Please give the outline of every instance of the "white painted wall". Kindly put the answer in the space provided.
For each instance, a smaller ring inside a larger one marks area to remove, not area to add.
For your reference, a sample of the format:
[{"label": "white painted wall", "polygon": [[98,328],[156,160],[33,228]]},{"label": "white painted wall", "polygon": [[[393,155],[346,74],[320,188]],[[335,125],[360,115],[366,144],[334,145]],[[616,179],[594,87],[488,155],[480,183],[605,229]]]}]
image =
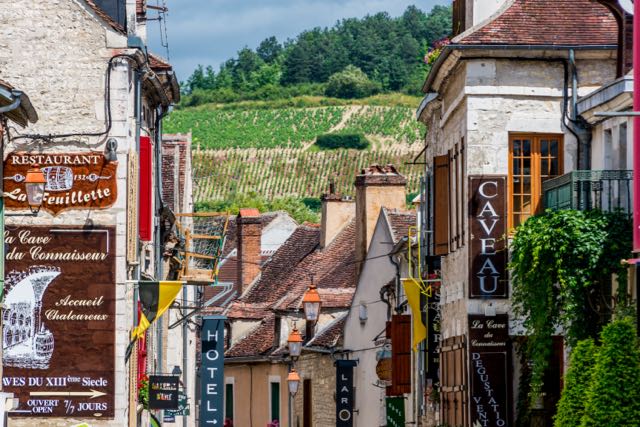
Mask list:
[{"label": "white painted wall", "polygon": [[477,25],[498,11],[502,5],[506,3],[509,0],[473,0],[473,15],[472,24],[473,26]]}]

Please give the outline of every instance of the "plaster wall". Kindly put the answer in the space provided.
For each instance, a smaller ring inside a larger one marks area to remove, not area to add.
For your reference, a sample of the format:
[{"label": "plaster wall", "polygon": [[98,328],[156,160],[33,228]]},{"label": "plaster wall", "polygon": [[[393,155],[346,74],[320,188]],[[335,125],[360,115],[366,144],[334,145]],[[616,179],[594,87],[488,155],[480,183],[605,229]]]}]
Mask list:
[{"label": "plaster wall", "polygon": [[[356,388],[355,412],[354,426],[359,427],[386,425],[385,402],[385,389],[374,386],[379,381],[376,372],[376,353],[381,349],[384,341],[387,318],[387,305],[380,300],[380,289],[396,277],[396,268],[385,255],[390,252],[393,240],[388,228],[385,217],[381,213],[376,224],[367,256],[371,258],[365,262],[359,278],[353,301],[345,322],[344,333],[344,348],[351,359],[357,359],[358,363],[354,370],[354,384]],[[367,307],[367,319],[364,323],[360,321],[359,315],[361,303]]]},{"label": "plaster wall", "polygon": [[[591,166],[592,170],[610,170],[614,169],[633,170],[633,120],[629,118],[619,117],[617,118],[611,118],[595,125],[592,133],[591,152]],[[626,125],[626,139],[620,129]],[[605,136],[606,132],[610,132],[611,139]]]},{"label": "plaster wall", "polygon": [[289,394],[286,380],[288,373],[288,367],[283,364],[274,364],[266,362],[239,365],[225,364],[225,383],[234,382],[234,425],[250,427],[265,427],[270,421],[270,382],[279,379],[280,385],[280,426],[288,426],[288,410]]}]

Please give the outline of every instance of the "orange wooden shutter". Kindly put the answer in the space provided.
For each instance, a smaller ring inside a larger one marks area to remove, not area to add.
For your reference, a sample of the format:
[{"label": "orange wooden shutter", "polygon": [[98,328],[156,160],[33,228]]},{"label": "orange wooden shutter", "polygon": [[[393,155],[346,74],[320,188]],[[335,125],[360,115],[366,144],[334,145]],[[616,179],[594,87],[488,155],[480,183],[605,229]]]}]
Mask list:
[{"label": "orange wooden shutter", "polygon": [[393,315],[391,323],[392,366],[392,385],[387,388],[387,396],[397,396],[411,392],[411,315]]},{"label": "orange wooden shutter", "polygon": [[449,216],[450,194],[449,171],[450,157],[448,155],[434,157],[434,251],[434,255],[446,255],[449,251]]}]

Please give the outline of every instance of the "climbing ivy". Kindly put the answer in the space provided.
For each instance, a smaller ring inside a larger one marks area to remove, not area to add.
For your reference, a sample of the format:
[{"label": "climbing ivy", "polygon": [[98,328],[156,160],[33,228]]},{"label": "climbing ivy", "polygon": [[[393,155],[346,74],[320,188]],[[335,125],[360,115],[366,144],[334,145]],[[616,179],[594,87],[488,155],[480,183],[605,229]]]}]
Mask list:
[{"label": "climbing ivy", "polygon": [[606,300],[611,274],[617,274],[620,284],[626,284],[626,270],[620,261],[631,256],[631,225],[628,217],[620,213],[610,213],[598,211],[549,210],[542,214],[531,217],[517,229],[510,247],[512,254],[510,265],[513,288],[513,301],[515,314],[521,318],[529,336],[525,351],[531,363],[531,398],[535,399],[541,389],[545,372],[552,349],[552,337],[559,329],[563,330],[569,345],[573,346],[580,340],[597,336],[600,327],[609,320],[601,315],[608,311],[601,303]]}]

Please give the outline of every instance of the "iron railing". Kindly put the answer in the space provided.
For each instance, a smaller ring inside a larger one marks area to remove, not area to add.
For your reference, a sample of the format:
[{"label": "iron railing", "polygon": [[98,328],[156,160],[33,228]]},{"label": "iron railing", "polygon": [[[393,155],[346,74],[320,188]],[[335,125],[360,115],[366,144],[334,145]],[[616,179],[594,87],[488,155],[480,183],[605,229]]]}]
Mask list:
[{"label": "iron railing", "polygon": [[586,210],[597,209],[605,211],[620,211],[632,215],[632,183],[633,173],[629,170],[577,170],[555,178],[545,181],[542,186],[544,207],[556,210],[565,209]]}]

